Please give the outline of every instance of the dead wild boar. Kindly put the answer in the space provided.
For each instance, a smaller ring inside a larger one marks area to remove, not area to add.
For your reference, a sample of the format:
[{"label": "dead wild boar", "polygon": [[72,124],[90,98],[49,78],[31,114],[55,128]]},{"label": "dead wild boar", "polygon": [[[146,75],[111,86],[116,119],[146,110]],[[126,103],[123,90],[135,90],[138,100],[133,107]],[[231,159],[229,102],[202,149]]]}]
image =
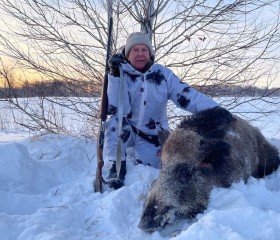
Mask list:
[{"label": "dead wild boar", "polygon": [[249,177],[261,178],[271,173],[278,168],[280,162],[278,150],[268,142],[258,129],[252,126],[246,121],[232,114],[224,108],[216,107],[188,117],[181,122],[176,129],[169,134],[161,133],[160,136],[163,146],[162,151],[162,160],[159,178],[153,183],[147,195],[140,223],[139,228],[147,232],[152,232],[172,223],[181,218],[192,218],[207,208],[208,203],[211,190],[215,187],[228,187],[234,182],[242,180],[246,182]]}]

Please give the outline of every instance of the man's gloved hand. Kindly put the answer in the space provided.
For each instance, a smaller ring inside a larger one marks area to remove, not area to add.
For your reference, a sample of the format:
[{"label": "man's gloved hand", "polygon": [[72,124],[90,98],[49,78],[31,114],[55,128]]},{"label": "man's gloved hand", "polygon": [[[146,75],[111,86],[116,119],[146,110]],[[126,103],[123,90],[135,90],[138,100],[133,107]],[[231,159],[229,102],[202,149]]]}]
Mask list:
[{"label": "man's gloved hand", "polygon": [[110,74],[111,74],[116,77],[119,77],[120,76],[119,67],[122,63],[126,63],[127,62],[125,56],[123,54],[119,53],[118,54],[114,54],[109,60],[108,63],[110,70]]}]

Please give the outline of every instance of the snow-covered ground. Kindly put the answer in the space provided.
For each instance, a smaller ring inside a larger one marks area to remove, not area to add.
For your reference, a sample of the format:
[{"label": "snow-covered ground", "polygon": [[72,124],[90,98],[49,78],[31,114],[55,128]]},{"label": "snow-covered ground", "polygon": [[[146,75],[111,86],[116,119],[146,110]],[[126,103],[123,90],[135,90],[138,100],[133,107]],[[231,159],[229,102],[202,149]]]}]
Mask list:
[{"label": "snow-covered ground", "polygon": [[[144,240],[149,239],[154,240],[169,239],[220,240],[229,239],[240,240],[251,239],[280,240],[280,170],[265,178],[259,180],[251,178],[247,184],[243,182],[235,183],[228,189],[213,189],[208,209],[204,213],[200,214],[191,222],[183,221],[165,230],[151,234],[144,233],[137,226],[139,222],[146,194],[152,181],[158,177],[159,171],[150,167],[139,165],[134,165],[132,161],[128,160],[128,171],[124,187],[114,192],[105,185],[103,194],[94,192],[92,186],[96,168],[96,142],[83,138],[75,138],[63,135],[46,134],[38,136],[22,131],[13,131],[1,130],[0,135],[0,240],[78,240],[95,239],[106,240]],[[273,119],[254,121],[253,125],[258,126],[269,140],[280,149],[279,119],[277,113]],[[107,176],[109,165],[105,164],[102,175]]]}]

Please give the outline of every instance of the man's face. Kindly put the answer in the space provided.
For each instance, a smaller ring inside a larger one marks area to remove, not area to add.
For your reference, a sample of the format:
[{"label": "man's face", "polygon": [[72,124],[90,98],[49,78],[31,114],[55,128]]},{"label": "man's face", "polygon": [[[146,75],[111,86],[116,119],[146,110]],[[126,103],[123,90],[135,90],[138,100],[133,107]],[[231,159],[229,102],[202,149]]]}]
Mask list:
[{"label": "man's face", "polygon": [[130,63],[136,70],[141,71],[145,68],[150,59],[150,55],[149,48],[145,45],[140,44],[138,45],[134,45],[131,49],[128,56],[128,59]]}]

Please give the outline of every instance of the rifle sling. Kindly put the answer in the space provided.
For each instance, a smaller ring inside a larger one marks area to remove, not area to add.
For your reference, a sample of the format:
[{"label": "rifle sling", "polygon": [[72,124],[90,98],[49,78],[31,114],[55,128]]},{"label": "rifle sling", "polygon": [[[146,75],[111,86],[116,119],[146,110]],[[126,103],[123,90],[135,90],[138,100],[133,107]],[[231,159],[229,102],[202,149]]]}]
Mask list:
[{"label": "rifle sling", "polygon": [[122,132],[123,114],[123,109],[124,93],[123,95],[124,87],[124,81],[123,70],[121,66],[119,66],[120,78],[118,93],[118,136],[118,140],[116,156],[116,166],[117,178],[119,178],[120,171],[121,165],[121,143],[122,141],[121,136]]}]

